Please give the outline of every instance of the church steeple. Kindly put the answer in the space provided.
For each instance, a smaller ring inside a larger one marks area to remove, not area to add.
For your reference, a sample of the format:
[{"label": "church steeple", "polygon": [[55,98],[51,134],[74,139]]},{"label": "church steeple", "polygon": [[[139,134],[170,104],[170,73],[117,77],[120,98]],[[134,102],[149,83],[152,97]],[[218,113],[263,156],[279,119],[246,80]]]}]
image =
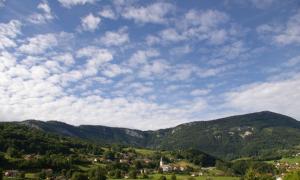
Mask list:
[{"label": "church steeple", "polygon": [[162,158],[161,156],[160,163],[160,167],[162,167],[164,165],[163,162]]}]

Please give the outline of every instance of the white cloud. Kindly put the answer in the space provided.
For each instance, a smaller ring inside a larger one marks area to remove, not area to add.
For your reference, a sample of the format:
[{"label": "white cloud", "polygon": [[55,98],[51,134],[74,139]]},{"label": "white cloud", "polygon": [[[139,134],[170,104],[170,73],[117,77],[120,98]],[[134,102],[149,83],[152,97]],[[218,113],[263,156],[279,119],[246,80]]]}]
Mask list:
[{"label": "white cloud", "polygon": [[173,48],[170,50],[170,54],[175,55],[181,55],[190,53],[192,50],[191,46],[187,45],[183,45],[185,46],[181,46]]},{"label": "white cloud", "polygon": [[70,53],[66,53],[58,55],[52,58],[56,61],[58,61],[63,63],[67,66],[70,66],[74,64],[75,62],[75,61],[72,54]]},{"label": "white cloud", "polygon": [[159,56],[159,52],[158,51],[153,49],[148,49],[150,50],[142,51],[144,50],[139,50],[131,56],[129,60],[128,61],[129,65],[132,66],[137,66],[141,64],[145,64],[147,62],[148,58],[156,57]]},{"label": "white cloud", "polygon": [[105,67],[104,68],[102,72],[102,74],[108,77],[112,78],[117,76],[121,74],[130,72],[130,71],[125,69],[119,65],[115,64],[110,64]]},{"label": "white cloud", "polygon": [[286,45],[296,43],[300,43],[300,30],[299,32],[300,26],[300,11],[298,11],[298,13],[291,17],[288,21],[285,27],[285,28],[282,33],[278,34],[274,37],[275,42],[279,43],[280,44]]},{"label": "white cloud", "polygon": [[51,9],[47,2],[45,1],[43,2],[38,4],[37,8],[43,12],[44,13],[35,13],[29,16],[28,21],[35,24],[43,24],[48,22],[52,20],[53,18],[54,20],[54,16],[52,14]]},{"label": "white cloud", "polygon": [[221,44],[225,42],[228,36],[227,37],[227,32],[223,29],[219,30],[217,30],[212,32],[210,35],[209,42],[212,44]]},{"label": "white cloud", "polygon": [[229,37],[232,33],[231,34],[232,29],[224,30],[229,28],[226,25],[230,18],[226,13],[216,10],[207,10],[203,11],[189,10],[184,16],[177,24],[177,27],[170,27],[163,30],[159,32],[159,38],[152,35],[147,37],[146,41],[150,45],[163,42],[163,43],[170,42],[178,42],[186,40],[195,41],[195,40],[202,41],[206,40],[209,44],[218,45],[223,44]]},{"label": "white cloud", "polygon": [[230,60],[233,59],[235,59],[239,57],[243,54],[247,52],[249,48],[245,47],[245,43],[242,41],[237,41],[230,44],[227,44],[224,46],[219,50],[218,50],[217,54],[220,56]]},{"label": "white cloud", "polygon": [[159,43],[161,40],[159,37],[152,35],[148,35],[146,38],[146,43],[151,46],[152,45]]},{"label": "white cloud", "polygon": [[210,89],[195,89],[193,90],[192,90],[190,94],[193,96],[203,96],[208,94],[209,92],[210,94]]},{"label": "white cloud", "polygon": [[227,22],[229,19],[228,15],[220,11],[216,10],[209,10],[203,11],[189,10],[185,15],[185,19],[184,17],[185,23],[186,23],[190,25],[196,26],[200,25],[203,30],[204,32],[212,27],[215,27],[219,25],[220,24]]},{"label": "white cloud", "polygon": [[113,31],[109,31],[105,32],[104,36],[100,38],[100,43],[102,43],[107,46],[119,46],[124,44],[125,43],[129,42],[129,37],[127,31],[126,33],[126,28],[122,28],[115,32]]},{"label": "white cloud", "polygon": [[276,44],[283,45],[299,44],[300,42],[300,30],[299,32],[300,26],[300,12],[298,9],[297,13],[292,16],[288,19],[287,23],[279,24],[280,23],[274,24],[264,24],[257,27],[257,31],[260,35],[268,37],[271,37],[272,43],[275,42]]},{"label": "white cloud", "polygon": [[300,56],[295,56],[297,57],[294,57],[290,59],[285,63],[283,64],[288,67],[293,67],[299,64],[300,64]]},{"label": "white cloud", "polygon": [[21,25],[22,25],[20,21],[16,20],[12,20],[7,23],[0,23],[0,49],[2,49],[10,47],[16,47],[16,43],[14,39],[19,35],[21,34]]},{"label": "white cloud", "polygon": [[63,6],[67,8],[71,8],[73,6],[80,5],[84,5],[89,3],[93,3],[97,1],[95,0],[58,0],[61,4]]},{"label": "white cloud", "polygon": [[174,10],[174,6],[172,4],[159,2],[160,3],[156,3],[143,7],[136,7],[132,6],[126,7],[122,15],[125,19],[131,19],[135,21],[137,23],[165,23],[168,21],[167,20],[166,16],[171,12]]},{"label": "white cloud", "polygon": [[26,43],[22,44],[19,48],[20,51],[24,53],[31,54],[41,54],[45,52],[46,50],[50,48],[58,45],[58,41],[55,35],[56,34],[40,34],[33,37],[27,38]]},{"label": "white cloud", "polygon": [[75,55],[79,58],[83,57],[87,58],[87,62],[85,66],[84,75],[88,76],[92,76],[97,74],[100,66],[112,60],[113,60],[113,55],[109,50],[96,47],[92,46],[89,46],[78,50],[77,55]]},{"label": "white cloud", "polygon": [[288,115],[295,117],[299,119],[300,117],[300,113],[298,109],[300,105],[300,75],[297,74],[293,77],[288,79],[266,82],[251,84],[243,87],[235,91],[226,94],[226,106],[234,108],[242,112],[252,112],[256,111],[269,110],[280,113]]},{"label": "white cloud", "polygon": [[173,68],[174,73],[173,71],[171,78],[170,76],[171,81],[172,80],[186,80],[190,78],[191,76],[197,69],[196,67],[191,65],[185,64],[183,65],[179,65]]},{"label": "white cloud", "polygon": [[103,7],[100,11],[99,14],[101,17],[102,17],[110,19],[117,19],[117,14],[108,6]]},{"label": "white cloud", "polygon": [[166,61],[162,60],[153,60],[155,61],[149,62],[147,63],[142,66],[139,72],[139,77],[145,78],[149,78],[158,77],[166,72],[170,67],[170,66]]},{"label": "white cloud", "polygon": [[82,18],[81,19],[81,26],[82,30],[86,31],[90,31],[92,32],[96,30],[101,22],[101,18],[93,15],[92,13],[91,13],[86,16]]},{"label": "white cloud", "polygon": [[13,67],[16,63],[16,59],[13,55],[8,52],[4,51],[0,51],[0,63],[1,61],[0,67],[0,71],[2,71],[6,70],[11,67]]},{"label": "white cloud", "polygon": [[32,79],[44,79],[48,77],[50,72],[49,73],[48,69],[42,66],[34,66],[30,68],[30,72],[31,72]]},{"label": "white cloud", "polygon": [[177,42],[185,39],[187,38],[177,32],[176,29],[172,28],[167,28],[169,29],[162,30],[160,33],[160,37],[166,41]]},{"label": "white cloud", "polygon": [[[59,32],[61,33],[56,33],[38,34],[32,37],[29,37],[24,40],[22,38],[21,44],[18,49],[21,52],[30,55],[40,55],[46,52],[50,53],[50,50],[55,52],[55,47],[59,46],[61,51],[70,47],[70,43],[73,38],[73,34],[68,33],[64,32]],[[39,56],[42,57],[44,56]]]},{"label": "white cloud", "polygon": [[21,26],[21,22],[17,20],[11,20],[10,22],[6,24],[4,23],[0,23],[0,34],[4,36],[9,36],[7,37],[15,38],[18,34],[22,33],[20,31]]}]

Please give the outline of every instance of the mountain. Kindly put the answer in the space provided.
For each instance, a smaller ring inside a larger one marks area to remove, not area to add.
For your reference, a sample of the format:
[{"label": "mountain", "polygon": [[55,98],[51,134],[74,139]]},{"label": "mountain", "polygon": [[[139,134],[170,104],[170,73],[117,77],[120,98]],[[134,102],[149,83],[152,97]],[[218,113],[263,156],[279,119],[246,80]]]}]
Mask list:
[{"label": "mountain", "polygon": [[193,148],[199,149],[210,154],[227,159],[249,156],[266,156],[275,155],[278,151],[291,148],[300,144],[300,122],[290,117],[267,111],[250,114],[235,116],[209,121],[194,122],[180,125],[174,128],[166,129],[153,132],[153,138],[148,142],[148,146],[166,149],[172,148],[176,149]]},{"label": "mountain", "polygon": [[300,144],[300,122],[290,117],[283,115],[267,111],[235,116],[209,121],[201,121],[182,124],[172,128],[150,131],[133,130],[133,129],[86,125],[74,126],[64,123],[56,121],[51,121],[45,122],[33,120],[22,121],[18,123],[20,124],[48,132],[79,138],[99,143],[112,144],[112,143],[121,144],[158,149],[181,149],[194,148],[224,159],[230,159],[248,156],[269,156],[275,155],[282,151],[292,148]]}]

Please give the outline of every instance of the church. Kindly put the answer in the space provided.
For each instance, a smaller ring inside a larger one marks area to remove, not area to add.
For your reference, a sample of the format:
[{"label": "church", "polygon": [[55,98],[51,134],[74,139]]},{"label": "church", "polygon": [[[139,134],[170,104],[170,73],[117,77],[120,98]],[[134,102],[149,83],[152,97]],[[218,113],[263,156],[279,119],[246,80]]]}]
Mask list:
[{"label": "church", "polygon": [[161,168],[163,172],[168,172],[172,171],[172,167],[169,165],[165,165],[163,162],[163,160],[161,156],[160,163],[160,168]]}]

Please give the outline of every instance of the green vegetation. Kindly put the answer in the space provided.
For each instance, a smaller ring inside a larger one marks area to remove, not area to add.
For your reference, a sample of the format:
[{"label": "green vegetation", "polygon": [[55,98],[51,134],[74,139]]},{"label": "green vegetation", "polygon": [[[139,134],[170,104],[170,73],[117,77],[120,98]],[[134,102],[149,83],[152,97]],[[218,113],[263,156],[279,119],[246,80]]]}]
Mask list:
[{"label": "green vegetation", "polygon": [[94,180],[117,179],[169,179],[173,180],[190,179],[238,179],[251,180],[262,179],[266,180],[273,179],[279,175],[287,179],[296,179],[299,175],[300,165],[300,139],[299,122],[288,117],[268,112],[263,112],[248,115],[231,117],[209,122],[198,122],[185,124],[172,128],[155,131],[142,131],[118,128],[112,128],[100,126],[82,126],[76,127],[55,121],[45,122],[29,120],[20,123],[14,122],[0,123],[0,179],[4,175],[4,179],[12,178],[21,179],[43,179],[50,178],[80,180],[90,179]]},{"label": "green vegetation", "polygon": [[251,157],[260,160],[267,160],[280,159],[283,151],[288,150],[299,145],[300,139],[300,122],[292,118],[282,115],[270,112],[260,112],[256,113],[230,117],[211,121],[202,121],[184,124],[171,128],[154,131],[144,131],[121,128],[115,128],[100,126],[80,126],[76,127],[63,123],[54,121],[44,122],[31,120],[21,123],[31,127],[36,127],[47,132],[53,132],[61,135],[79,138],[91,141],[100,144],[120,144],[129,146],[142,147],[140,152],[146,154],[148,150],[141,150],[145,148],[172,150],[183,150],[192,148],[201,150],[222,159],[231,160],[243,157]]},{"label": "green vegetation", "polygon": [[[192,149],[173,151],[158,151],[147,149],[125,147],[121,145],[101,145],[74,138],[50,133],[16,123],[0,123],[0,164],[4,169],[6,177],[34,179],[44,179],[54,177],[68,178],[73,180],[96,179],[104,180],[108,178],[120,179],[126,177],[133,179],[140,178],[147,179],[152,177],[152,175],[163,170],[159,165],[161,157],[164,163],[170,166],[168,172],[176,173],[171,179],[179,179],[184,176],[190,177],[191,173],[201,171],[202,167],[206,167],[215,166],[217,159],[199,150]],[[214,174],[213,170],[205,170],[207,174]],[[169,175],[164,173],[159,176],[163,177]]]},{"label": "green vegetation", "polygon": [[287,175],[284,179],[285,180],[299,180],[300,178],[300,171],[295,171],[293,172],[292,172],[288,174]]}]

